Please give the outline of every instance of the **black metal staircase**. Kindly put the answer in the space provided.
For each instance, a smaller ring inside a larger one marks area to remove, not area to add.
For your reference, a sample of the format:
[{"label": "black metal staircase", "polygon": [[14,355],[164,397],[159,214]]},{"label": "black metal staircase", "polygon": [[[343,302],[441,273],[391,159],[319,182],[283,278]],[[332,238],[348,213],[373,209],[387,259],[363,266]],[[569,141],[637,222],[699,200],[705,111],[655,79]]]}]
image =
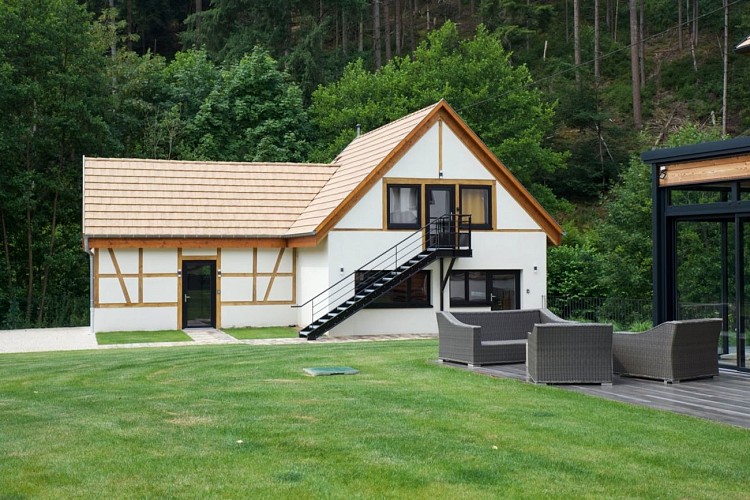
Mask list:
[{"label": "black metal staircase", "polygon": [[302,304],[292,307],[304,307],[309,305],[312,311],[312,322],[301,330],[299,335],[310,340],[316,339],[418,272],[437,259],[443,257],[468,257],[472,256],[471,243],[471,215],[447,214],[432,221],[324,291]]}]

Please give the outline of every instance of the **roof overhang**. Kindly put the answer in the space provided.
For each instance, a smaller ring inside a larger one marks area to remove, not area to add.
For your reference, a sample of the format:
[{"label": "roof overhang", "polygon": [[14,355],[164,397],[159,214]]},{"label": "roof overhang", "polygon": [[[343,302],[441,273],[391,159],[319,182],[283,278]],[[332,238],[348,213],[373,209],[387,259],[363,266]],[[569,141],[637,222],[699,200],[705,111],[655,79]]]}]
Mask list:
[{"label": "roof overhang", "polygon": [[335,225],[388,171],[409,149],[417,141],[427,132],[434,123],[441,120],[449,126],[511,195],[539,225],[546,234],[549,242],[557,246],[562,242],[563,229],[554,219],[515,177],[505,165],[496,157],[476,134],[459,116],[445,100],[441,100],[412,130],[347,197],[317,228],[316,232],[319,239],[325,236]]},{"label": "roof overhang", "polygon": [[183,238],[179,237],[125,236],[86,236],[89,248],[290,248],[313,247],[317,245],[318,240],[315,234],[310,234],[288,237],[187,237]]},{"label": "roof overhang", "polygon": [[750,179],[750,137],[741,137],[733,139],[699,144],[673,148],[654,150],[642,153],[641,157],[644,162],[651,164],[654,169],[658,169],[658,174],[654,174],[660,187],[682,186]]}]

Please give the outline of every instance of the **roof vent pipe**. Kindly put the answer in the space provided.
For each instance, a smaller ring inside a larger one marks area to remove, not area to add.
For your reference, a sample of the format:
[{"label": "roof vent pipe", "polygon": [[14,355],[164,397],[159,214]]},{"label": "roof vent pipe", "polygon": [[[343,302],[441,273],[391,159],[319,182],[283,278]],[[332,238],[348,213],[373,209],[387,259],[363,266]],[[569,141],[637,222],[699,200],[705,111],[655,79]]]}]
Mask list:
[{"label": "roof vent pipe", "polygon": [[361,124],[357,123],[356,126],[356,137],[359,137],[361,134]]}]

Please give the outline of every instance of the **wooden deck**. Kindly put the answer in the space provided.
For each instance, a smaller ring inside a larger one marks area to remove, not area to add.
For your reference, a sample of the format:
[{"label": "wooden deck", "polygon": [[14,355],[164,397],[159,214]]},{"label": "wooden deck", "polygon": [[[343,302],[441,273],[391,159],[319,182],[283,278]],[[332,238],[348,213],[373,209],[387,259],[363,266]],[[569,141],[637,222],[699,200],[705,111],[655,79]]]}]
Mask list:
[{"label": "wooden deck", "polygon": [[[693,380],[675,384],[666,384],[660,381],[614,376],[612,385],[577,385],[561,384],[556,387],[604,398],[684,414],[746,428],[750,428],[750,374],[730,370],[720,369],[720,375],[711,379]],[[526,364],[492,365],[472,368],[461,364],[444,362],[443,365],[501,378],[508,378],[526,381]]]}]

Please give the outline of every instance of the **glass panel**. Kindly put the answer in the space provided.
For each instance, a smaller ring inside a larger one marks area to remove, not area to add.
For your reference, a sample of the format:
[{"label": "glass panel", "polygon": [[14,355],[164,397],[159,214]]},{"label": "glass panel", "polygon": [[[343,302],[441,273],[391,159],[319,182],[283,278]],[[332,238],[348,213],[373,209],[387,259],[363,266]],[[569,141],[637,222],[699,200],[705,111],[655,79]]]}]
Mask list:
[{"label": "glass panel", "polygon": [[676,206],[687,205],[696,205],[721,202],[729,200],[731,196],[731,186],[727,185],[709,185],[686,188],[671,188],[669,192],[670,205]]},{"label": "glass panel", "polygon": [[428,193],[428,215],[431,220],[440,217],[453,211],[453,188],[440,188],[430,187]]},{"label": "glass panel", "polygon": [[471,215],[471,221],[473,225],[488,225],[490,222],[490,213],[489,209],[490,205],[490,189],[482,187],[461,187],[461,209],[463,214]]},{"label": "glass panel", "polygon": [[[419,307],[430,306],[431,302],[429,286],[430,280],[430,271],[420,271],[407,280],[397,285],[392,289],[376,299],[371,304],[365,307]],[[376,280],[385,275],[385,271],[361,271],[356,273],[355,278],[356,291],[361,291],[365,283],[371,283],[373,279]]]},{"label": "glass panel", "polygon": [[465,281],[466,273],[464,272],[452,272],[450,278],[450,298],[451,302],[463,302],[467,300],[466,295]]},{"label": "glass panel", "polygon": [[213,263],[195,262],[183,262],[184,271],[183,286],[185,314],[185,325],[188,327],[213,327]]},{"label": "glass panel", "polygon": [[[736,323],[734,261],[734,223],[726,221],[681,221],[676,224],[676,268],[677,319],[724,318],[724,329],[734,330]],[[734,332],[723,331],[719,340],[718,351],[721,363],[734,363],[735,342],[731,338],[735,336]]]},{"label": "glass panel", "polygon": [[389,206],[389,225],[405,225],[419,227],[419,187],[415,186],[389,186],[389,194],[388,198]]},{"label": "glass panel", "polygon": [[469,302],[474,303],[488,303],[487,296],[487,285],[486,276],[484,272],[473,271],[468,273],[469,289]]},{"label": "glass panel", "polygon": [[517,292],[516,274],[493,274],[492,281],[493,309],[508,310],[517,308],[516,302]]},{"label": "glass panel", "polygon": [[417,304],[429,304],[430,300],[429,291],[429,272],[421,271],[410,279],[410,302]]}]

